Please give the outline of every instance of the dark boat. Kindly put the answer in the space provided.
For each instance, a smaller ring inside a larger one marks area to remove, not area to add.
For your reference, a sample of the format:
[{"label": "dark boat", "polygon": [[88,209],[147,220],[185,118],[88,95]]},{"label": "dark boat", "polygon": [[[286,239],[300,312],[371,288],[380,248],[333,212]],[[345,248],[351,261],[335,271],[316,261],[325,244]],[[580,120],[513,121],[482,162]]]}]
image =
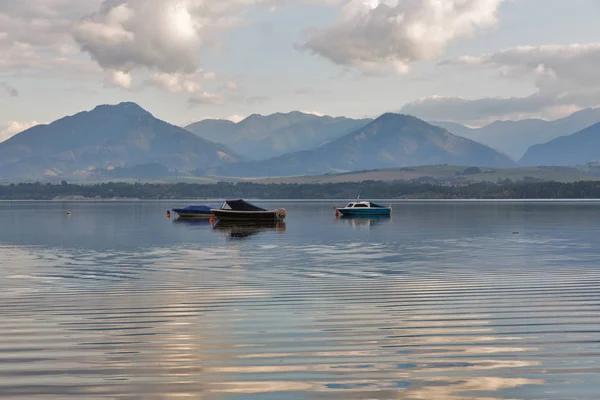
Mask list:
[{"label": "dark boat", "polygon": [[213,217],[212,209],[217,207],[213,205],[191,205],[184,208],[177,208],[173,209],[173,212],[177,213],[180,218],[209,218]]},{"label": "dark boat", "polygon": [[215,217],[221,221],[243,221],[266,222],[283,221],[286,216],[286,210],[284,209],[267,210],[256,206],[244,200],[227,200],[221,208],[211,210]]}]

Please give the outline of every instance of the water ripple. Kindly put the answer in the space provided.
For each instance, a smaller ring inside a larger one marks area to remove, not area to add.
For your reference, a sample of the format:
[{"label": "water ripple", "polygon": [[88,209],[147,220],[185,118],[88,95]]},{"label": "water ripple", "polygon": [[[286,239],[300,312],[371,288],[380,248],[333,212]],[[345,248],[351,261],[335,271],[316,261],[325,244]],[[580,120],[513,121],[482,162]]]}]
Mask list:
[{"label": "water ripple", "polygon": [[[494,234],[454,238],[456,230],[448,230],[445,238],[407,235],[399,241],[405,225],[395,221],[381,226],[388,233],[385,237],[332,222],[327,231],[354,235],[329,244],[293,232],[271,232],[233,243],[208,228],[189,230],[205,240],[221,240],[209,246],[191,242],[126,249],[97,249],[74,246],[0,244],[0,307],[3,319],[0,328],[0,398],[198,398],[289,399],[312,398],[336,399],[393,398],[416,399],[596,399],[600,377],[600,269],[596,268],[598,249],[590,239],[555,237],[552,230],[542,229],[523,238]],[[174,233],[181,234],[190,226],[173,224]]]}]

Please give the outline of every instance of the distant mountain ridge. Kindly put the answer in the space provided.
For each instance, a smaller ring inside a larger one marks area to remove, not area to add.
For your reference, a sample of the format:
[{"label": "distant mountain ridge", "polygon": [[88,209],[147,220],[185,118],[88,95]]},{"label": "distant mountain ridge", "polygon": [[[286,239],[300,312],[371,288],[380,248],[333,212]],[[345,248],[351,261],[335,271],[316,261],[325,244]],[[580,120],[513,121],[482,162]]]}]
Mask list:
[{"label": "distant mountain ridge", "polygon": [[268,160],[249,162],[244,162],[218,168],[219,174],[227,176],[252,177],[307,175],[395,167],[439,164],[470,165],[483,165],[493,167],[507,167],[516,165],[510,158],[488,147],[465,138],[454,135],[442,128],[434,126],[412,116],[388,113],[383,115],[361,128],[338,139],[310,150],[288,154]]},{"label": "distant mountain ridge", "polygon": [[0,177],[5,178],[34,179],[71,174],[79,174],[83,176],[93,170],[133,166],[143,164],[160,164],[169,169],[188,170],[199,168],[209,169],[223,164],[242,160],[235,153],[225,146],[201,138],[183,129],[158,119],[135,103],[126,102],[116,105],[101,105],[92,110],[65,117],[47,125],[39,125],[20,133],[0,144]]},{"label": "distant mountain ridge", "polygon": [[[73,180],[100,179],[149,179],[176,176],[267,177],[327,174],[345,172],[430,165],[452,165],[503,168],[516,166],[507,155],[467,137],[480,138],[501,148],[516,148],[538,137],[552,136],[553,140],[532,146],[521,159],[521,165],[580,165],[600,160],[600,123],[588,123],[600,118],[600,109],[587,109],[556,121],[533,119],[518,121],[497,121],[483,128],[471,128],[452,122],[439,122],[444,128],[407,115],[387,113],[374,120],[326,117],[298,112],[272,114],[267,116],[253,115],[238,123],[225,120],[204,120],[189,126],[204,137],[158,119],[135,103],[126,102],[115,105],[100,105],[91,110],[62,118],[47,125],[39,125],[26,130],[0,144],[0,180],[41,180],[57,177]],[[244,156],[219,141],[230,143],[248,157]],[[577,126],[585,127],[568,136]]]},{"label": "distant mountain ridge", "polygon": [[431,124],[442,127],[453,133],[485,144],[510,156],[515,160],[521,159],[529,147],[547,142],[558,137],[578,132],[600,121],[600,108],[589,108],[574,113],[566,117],[552,121],[548,121],[540,119],[528,119],[516,121],[496,121],[486,126],[479,128],[470,128],[454,122],[431,122]]},{"label": "distant mountain ridge", "polygon": [[265,116],[254,114],[237,123],[225,120],[205,120],[188,125],[184,128],[203,138],[225,144],[237,153],[254,160],[266,159],[293,152],[310,149],[336,139],[372,121],[371,119],[353,119],[341,117],[320,116],[295,111],[288,113],[277,113]]},{"label": "distant mountain ridge", "polygon": [[533,146],[529,149],[519,163],[524,166],[541,165],[561,165],[565,166],[574,165],[580,165],[600,161],[600,122],[571,135],[559,137],[546,143]]}]

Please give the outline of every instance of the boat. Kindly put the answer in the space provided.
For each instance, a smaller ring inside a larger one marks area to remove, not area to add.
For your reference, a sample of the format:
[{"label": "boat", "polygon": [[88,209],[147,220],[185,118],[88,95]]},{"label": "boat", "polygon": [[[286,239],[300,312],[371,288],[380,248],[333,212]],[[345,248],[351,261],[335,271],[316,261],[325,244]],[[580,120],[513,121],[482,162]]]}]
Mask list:
[{"label": "boat", "polygon": [[254,205],[244,200],[241,199],[237,200],[226,200],[220,208],[210,210],[219,221],[243,221],[266,222],[281,221],[285,219],[286,215],[286,210],[281,208],[273,210],[267,210]]},{"label": "boat", "polygon": [[392,210],[391,206],[387,207],[368,201],[358,201],[349,202],[345,207],[335,207],[336,215],[340,214],[343,216],[390,216]]},{"label": "boat", "polygon": [[177,208],[173,209],[173,212],[177,213],[180,218],[210,218],[214,216],[211,210],[217,206],[211,205],[190,205],[184,208]]}]

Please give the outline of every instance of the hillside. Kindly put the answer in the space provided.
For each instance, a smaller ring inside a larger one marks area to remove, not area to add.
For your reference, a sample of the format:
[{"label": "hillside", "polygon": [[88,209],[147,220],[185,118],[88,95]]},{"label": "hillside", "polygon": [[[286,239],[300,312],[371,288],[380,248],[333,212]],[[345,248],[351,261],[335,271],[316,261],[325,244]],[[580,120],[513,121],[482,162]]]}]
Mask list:
[{"label": "hillside", "polygon": [[364,119],[356,120],[342,117],[336,118],[302,113],[297,111],[289,113],[278,113],[266,116],[252,115],[238,123],[222,120],[205,120],[186,126],[186,129],[205,139],[225,144],[238,153],[249,159],[258,160],[270,158],[292,152],[311,149],[337,138],[369,123],[372,120]]},{"label": "hillside", "polygon": [[397,181],[448,183],[453,184],[464,184],[484,182],[503,182],[507,181],[520,182],[555,182],[600,181],[600,165],[594,164],[570,167],[555,166],[506,168],[472,167],[453,165],[433,165],[360,171],[336,174],[250,179],[249,180],[257,183],[316,184],[374,181],[392,182]]},{"label": "hillside", "polygon": [[227,147],[201,138],[183,129],[160,120],[134,103],[123,103],[116,105],[102,105],[88,112],[83,112],[60,119],[48,125],[39,125],[25,131],[0,144],[0,179],[39,179],[45,177],[73,175],[85,176],[96,169],[110,169],[118,167],[130,167],[143,164],[159,164],[169,169],[188,170],[199,168],[209,169],[227,163],[239,161],[239,157]]},{"label": "hillside", "polygon": [[433,126],[412,116],[388,113],[382,116],[365,126],[332,142],[320,146],[312,150],[288,154],[268,160],[240,163],[219,168],[218,173],[225,176],[252,177],[285,176],[319,174],[382,168],[438,164],[470,165],[480,165],[500,167],[514,166],[514,162],[504,155],[490,148],[475,142],[452,134],[442,128]]},{"label": "hillside", "polygon": [[600,109],[584,109],[564,118],[552,121],[537,119],[529,119],[517,121],[498,121],[480,128],[469,128],[453,122],[432,122],[433,125],[440,126],[457,135],[471,139],[487,145],[508,155],[517,160],[522,157],[530,146],[544,143],[561,136],[572,134],[600,121]]},{"label": "hillside", "polygon": [[581,131],[568,136],[559,137],[547,143],[534,146],[531,147],[520,161],[521,165],[575,165],[593,162],[600,160],[600,122]]}]

